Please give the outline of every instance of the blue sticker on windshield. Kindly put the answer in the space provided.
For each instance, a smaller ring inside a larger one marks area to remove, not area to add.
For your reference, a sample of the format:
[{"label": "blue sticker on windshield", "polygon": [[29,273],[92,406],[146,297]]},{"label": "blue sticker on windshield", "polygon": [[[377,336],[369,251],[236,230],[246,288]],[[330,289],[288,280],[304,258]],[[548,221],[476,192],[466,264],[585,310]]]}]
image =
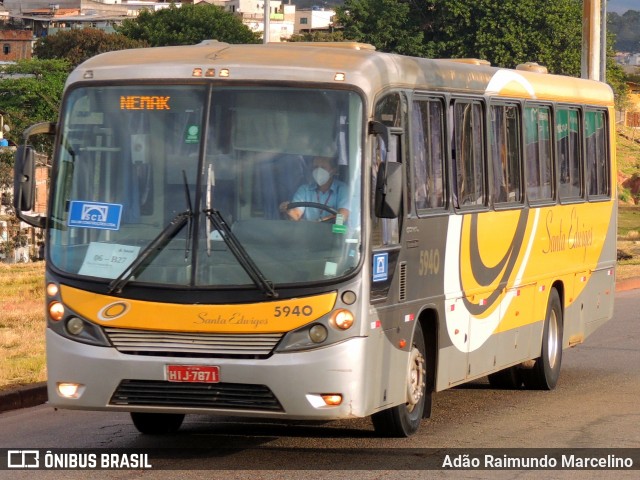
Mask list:
[{"label": "blue sticker on windshield", "polygon": [[106,203],[81,201],[71,201],[68,226],[73,227],[112,230],[118,230],[120,227],[120,223],[122,211],[122,205]]}]

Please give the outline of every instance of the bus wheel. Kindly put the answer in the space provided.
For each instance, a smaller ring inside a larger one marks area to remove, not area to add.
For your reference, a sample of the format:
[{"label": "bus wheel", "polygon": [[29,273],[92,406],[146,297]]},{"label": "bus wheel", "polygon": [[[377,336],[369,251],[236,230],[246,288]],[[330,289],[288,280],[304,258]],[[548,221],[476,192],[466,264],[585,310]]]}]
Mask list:
[{"label": "bus wheel", "polygon": [[182,414],[146,413],[138,412],[131,412],[130,414],[134,425],[140,433],[154,435],[176,433],[180,427],[186,415]]},{"label": "bus wheel", "polygon": [[523,369],[522,373],[525,386],[530,389],[545,390],[551,390],[555,388],[559,377],[562,357],[563,319],[563,314],[562,307],[559,295],[556,289],[553,289],[550,294],[546,317],[544,327],[542,341],[541,356],[536,359],[533,368],[529,369]]},{"label": "bus wheel", "polygon": [[413,434],[418,430],[425,408],[426,395],[431,395],[426,390],[427,381],[426,376],[426,352],[423,334],[419,323],[417,323],[414,335],[414,340],[411,352],[406,381],[406,390],[407,403],[378,412],[372,415],[372,419],[375,431],[379,435],[389,437],[407,437]]},{"label": "bus wheel", "polygon": [[499,389],[518,389],[523,385],[523,380],[518,367],[513,366],[488,375],[489,384],[490,384],[492,388]]}]

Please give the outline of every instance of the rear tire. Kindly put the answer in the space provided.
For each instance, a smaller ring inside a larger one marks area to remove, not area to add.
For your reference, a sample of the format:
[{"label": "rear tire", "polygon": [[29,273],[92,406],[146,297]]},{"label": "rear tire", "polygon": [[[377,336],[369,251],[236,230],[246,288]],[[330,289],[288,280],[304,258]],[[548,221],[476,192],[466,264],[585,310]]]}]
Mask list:
[{"label": "rear tire", "polygon": [[563,334],[563,312],[559,294],[555,288],[550,293],[543,333],[542,341],[541,356],[536,359],[533,368],[529,369],[523,369],[522,373],[525,386],[529,389],[544,390],[550,390],[554,389],[559,379],[562,356]]},{"label": "rear tire", "polygon": [[419,323],[417,323],[406,376],[407,402],[403,404],[372,414],[372,420],[375,432],[380,436],[391,437],[407,437],[415,433],[419,427],[425,411],[425,403],[430,400],[431,391],[427,392],[427,380],[426,351],[424,337]]},{"label": "rear tire", "polygon": [[181,414],[149,413],[134,412],[130,412],[131,418],[134,425],[139,432],[143,434],[155,435],[168,434],[177,432],[183,422],[185,415]]}]

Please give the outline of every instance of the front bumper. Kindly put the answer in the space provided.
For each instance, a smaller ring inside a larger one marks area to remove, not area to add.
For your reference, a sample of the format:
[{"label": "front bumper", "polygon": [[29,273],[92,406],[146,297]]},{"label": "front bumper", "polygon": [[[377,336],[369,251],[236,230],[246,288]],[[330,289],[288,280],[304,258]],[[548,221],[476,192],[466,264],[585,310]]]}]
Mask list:
[{"label": "front bumper", "polygon": [[[308,420],[325,420],[366,416],[373,412],[365,399],[373,397],[366,392],[367,337],[358,337],[323,348],[304,352],[277,354],[263,360],[213,359],[130,355],[121,353],[114,348],[98,347],[71,341],[47,329],[47,346],[48,388],[49,404],[54,407],[71,409],[210,414],[274,418],[275,417]],[[220,368],[220,383],[204,384],[167,382],[165,369],[169,365],[214,365]],[[61,383],[76,383],[81,385],[77,398],[66,398],[59,394],[57,386]],[[248,394],[234,402],[217,402],[225,394],[224,389],[238,390],[236,386],[243,390],[248,390]],[[328,406],[322,402],[321,394],[341,394],[343,399],[339,406]],[[268,395],[269,391],[275,400],[268,408],[253,399]],[[129,389],[132,385],[138,393],[134,396]],[[196,402],[190,399],[195,395],[201,400]]]}]

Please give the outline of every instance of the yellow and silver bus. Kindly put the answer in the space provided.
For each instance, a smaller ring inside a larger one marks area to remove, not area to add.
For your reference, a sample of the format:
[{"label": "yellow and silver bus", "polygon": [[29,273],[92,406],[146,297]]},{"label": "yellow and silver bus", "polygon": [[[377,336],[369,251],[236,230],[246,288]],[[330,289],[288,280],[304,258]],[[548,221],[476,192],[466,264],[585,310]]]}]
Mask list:
[{"label": "yellow and silver bus", "polygon": [[[24,220],[46,228],[46,331],[49,405],[60,408],[129,412],[138,431],[149,434],[176,431],[188,413],[310,420],[327,420],[371,416],[378,435],[409,436],[430,413],[433,393],[486,376],[494,387],[553,389],[558,381],[563,349],[577,345],[613,315],[616,226],[613,95],[606,84],[549,74],[533,63],[506,70],[478,60],[435,60],[380,53],[369,45],[354,43],[233,45],[208,40],[198,45],[120,51],[99,55],[78,66],[67,80],[58,122],[31,126],[16,158],[16,209]],[[33,134],[55,137],[48,214],[41,219],[29,213],[33,200]]]}]

